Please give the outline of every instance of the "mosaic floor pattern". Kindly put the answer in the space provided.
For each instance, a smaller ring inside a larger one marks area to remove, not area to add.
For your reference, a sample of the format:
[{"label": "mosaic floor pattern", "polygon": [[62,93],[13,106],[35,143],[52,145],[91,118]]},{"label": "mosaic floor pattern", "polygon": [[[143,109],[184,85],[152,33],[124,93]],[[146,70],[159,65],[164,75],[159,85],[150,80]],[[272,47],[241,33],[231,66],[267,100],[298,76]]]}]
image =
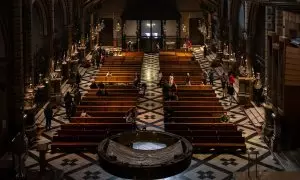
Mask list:
[{"label": "mosaic floor pattern", "polygon": [[[210,180],[225,180],[234,179],[234,172],[246,171],[247,169],[254,170],[256,162],[259,171],[283,171],[282,167],[273,156],[263,141],[257,129],[253,124],[249,117],[238,103],[235,101],[230,105],[228,98],[223,98],[222,95],[221,83],[216,73],[214,89],[222,104],[227,111],[231,118],[230,121],[238,125],[238,129],[243,132],[243,135],[246,139],[247,150],[251,152],[258,151],[258,157],[256,161],[253,154],[248,161],[248,154],[194,154],[190,167],[183,172],[173,177],[165,178],[165,180],[195,180],[199,179]],[[163,130],[163,122],[162,93],[161,89],[157,87],[157,74],[159,70],[159,60],[157,54],[145,54],[141,72],[142,79],[147,85],[146,97],[140,99],[139,107],[138,111],[140,111],[138,123],[139,127],[145,127],[149,130]],[[86,153],[69,154],[63,153],[53,153],[46,153],[46,159],[48,164],[48,168],[64,171],[64,179],[69,180],[85,180],[89,179],[110,180],[121,180],[121,178],[116,177],[104,171],[98,164],[96,154]],[[65,109],[61,105],[55,112],[54,120],[50,131],[43,132],[38,139],[38,143],[50,143],[53,136],[59,128],[60,125],[69,122],[65,117]],[[80,91],[84,94],[89,87],[90,80],[98,70],[93,67],[88,69],[80,68],[83,79],[80,85]],[[39,167],[39,154],[34,147],[29,151],[29,155],[26,163],[27,170],[37,170]],[[195,52],[196,59],[199,63],[200,67],[207,70],[211,67],[209,65],[214,55],[211,55],[206,58],[202,57],[202,49],[197,49]],[[39,127],[43,127],[45,123],[43,112],[41,110],[36,117]],[[63,94],[68,91],[72,92],[72,88],[67,84],[63,84],[62,89]],[[222,72],[222,69],[216,72]]]}]

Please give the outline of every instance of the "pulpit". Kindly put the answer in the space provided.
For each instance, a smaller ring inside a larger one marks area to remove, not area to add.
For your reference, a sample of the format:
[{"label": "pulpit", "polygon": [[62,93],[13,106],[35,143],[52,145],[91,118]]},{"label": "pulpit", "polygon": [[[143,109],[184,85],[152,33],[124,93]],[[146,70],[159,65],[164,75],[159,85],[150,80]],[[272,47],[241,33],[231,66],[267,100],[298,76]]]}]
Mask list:
[{"label": "pulpit", "polygon": [[247,106],[251,106],[251,101],[253,97],[253,84],[254,78],[250,77],[240,77],[238,78],[239,82],[239,91],[237,95],[237,96],[239,103],[239,104]]}]

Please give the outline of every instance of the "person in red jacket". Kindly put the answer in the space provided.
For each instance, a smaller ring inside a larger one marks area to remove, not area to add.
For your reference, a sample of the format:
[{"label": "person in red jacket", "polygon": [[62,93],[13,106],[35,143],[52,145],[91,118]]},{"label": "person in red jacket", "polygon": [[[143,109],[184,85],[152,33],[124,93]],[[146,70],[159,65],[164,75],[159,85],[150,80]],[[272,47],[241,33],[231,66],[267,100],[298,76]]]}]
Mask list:
[{"label": "person in red jacket", "polygon": [[229,80],[229,84],[233,86],[234,82],[235,84],[235,79],[232,73],[230,73]]}]

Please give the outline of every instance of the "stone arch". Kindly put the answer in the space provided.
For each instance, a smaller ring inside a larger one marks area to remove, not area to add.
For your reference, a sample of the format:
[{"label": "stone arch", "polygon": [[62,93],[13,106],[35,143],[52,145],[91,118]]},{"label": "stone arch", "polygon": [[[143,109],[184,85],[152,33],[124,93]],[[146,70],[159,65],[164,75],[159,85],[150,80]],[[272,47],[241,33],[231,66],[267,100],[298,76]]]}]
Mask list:
[{"label": "stone arch", "polygon": [[[263,61],[259,61],[257,57],[256,58],[256,54],[261,55],[259,56],[264,57],[265,41],[265,37],[264,39],[265,33],[265,7],[261,5],[254,3],[252,3],[250,7],[248,23],[248,31],[247,54],[249,54],[250,60],[251,63],[255,73],[260,72],[263,78],[264,74],[264,66]],[[264,80],[264,78],[261,79]]]},{"label": "stone arch", "polygon": [[67,10],[66,5],[64,0],[55,0],[54,3],[54,34],[53,38],[54,42],[53,43],[54,51],[54,55],[56,58],[60,58],[58,57],[61,56],[61,50],[66,50],[67,48],[67,37],[68,37],[66,28],[69,23],[68,22]]},{"label": "stone arch", "polygon": [[38,76],[39,73],[46,74],[47,72],[47,61],[49,52],[46,50],[49,49],[49,33],[51,32],[50,28],[52,27],[51,22],[48,21],[49,17],[48,3],[42,0],[35,0],[32,5],[32,20],[31,22],[32,42],[31,46],[32,50],[32,54],[35,67],[34,70],[34,75],[35,79],[34,80],[36,83]]},{"label": "stone arch", "polygon": [[239,42],[239,36],[236,35],[239,34],[239,29],[238,25],[239,17],[239,11],[242,4],[242,1],[240,0],[231,0],[230,3],[230,21],[229,23],[232,27],[231,38],[232,36],[232,45],[233,51],[237,51],[238,50]]}]

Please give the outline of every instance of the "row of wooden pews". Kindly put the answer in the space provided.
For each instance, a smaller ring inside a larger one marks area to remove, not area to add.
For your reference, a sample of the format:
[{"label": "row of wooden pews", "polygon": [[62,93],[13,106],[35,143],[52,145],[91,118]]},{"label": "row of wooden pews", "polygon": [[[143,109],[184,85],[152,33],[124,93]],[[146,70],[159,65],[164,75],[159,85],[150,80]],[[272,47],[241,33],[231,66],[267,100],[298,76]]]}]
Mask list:
[{"label": "row of wooden pews", "polygon": [[[133,126],[131,123],[126,123],[125,117],[128,110],[136,106],[138,95],[138,90],[132,86],[134,76],[136,72],[140,74],[143,53],[135,53],[131,52],[119,57],[111,57],[107,58],[97,74],[95,79],[97,83],[103,82],[107,91],[107,95],[103,96],[96,96],[97,89],[90,89],[82,98],[81,104],[77,107],[75,116],[70,118],[70,123],[61,125],[61,129],[57,131],[57,135],[54,136],[51,147],[52,151],[68,151],[72,152],[77,151],[87,151],[96,152],[97,145],[105,138],[111,135],[126,131],[132,130]],[[104,81],[103,77],[106,77],[107,70],[116,78]],[[88,114],[88,117],[80,117],[83,110]],[[119,77],[128,77],[124,79]]]},{"label": "row of wooden pews", "polygon": [[[172,60],[175,65],[170,66],[167,62],[170,58],[166,58],[167,55],[160,56],[160,66],[163,73],[168,79],[168,75],[172,73],[174,74],[174,80],[177,85],[177,100],[173,101],[164,101],[165,123],[165,131],[180,135],[191,141],[196,152],[244,152],[246,149],[245,140],[241,132],[237,130],[237,126],[232,123],[224,123],[220,121],[221,117],[226,113],[219,101],[214,91],[210,85],[198,85],[197,80],[201,81],[201,76],[202,72],[200,68],[197,64],[189,63],[191,61],[183,57],[183,59],[179,56]],[[196,83],[193,79],[192,73],[190,73],[192,77],[191,84],[193,85],[182,85],[182,80],[177,78],[184,72],[194,72],[199,75],[199,79],[196,79]]]},{"label": "row of wooden pews", "polygon": [[165,80],[167,80],[171,73],[176,77],[176,84],[178,85],[182,85],[186,84],[186,79],[187,73],[189,73],[191,78],[191,84],[194,85],[198,85],[203,83],[203,74],[200,69],[199,66],[196,61],[192,61],[192,55],[191,53],[183,52],[160,52],[159,56],[160,64],[160,69],[162,73]]}]

